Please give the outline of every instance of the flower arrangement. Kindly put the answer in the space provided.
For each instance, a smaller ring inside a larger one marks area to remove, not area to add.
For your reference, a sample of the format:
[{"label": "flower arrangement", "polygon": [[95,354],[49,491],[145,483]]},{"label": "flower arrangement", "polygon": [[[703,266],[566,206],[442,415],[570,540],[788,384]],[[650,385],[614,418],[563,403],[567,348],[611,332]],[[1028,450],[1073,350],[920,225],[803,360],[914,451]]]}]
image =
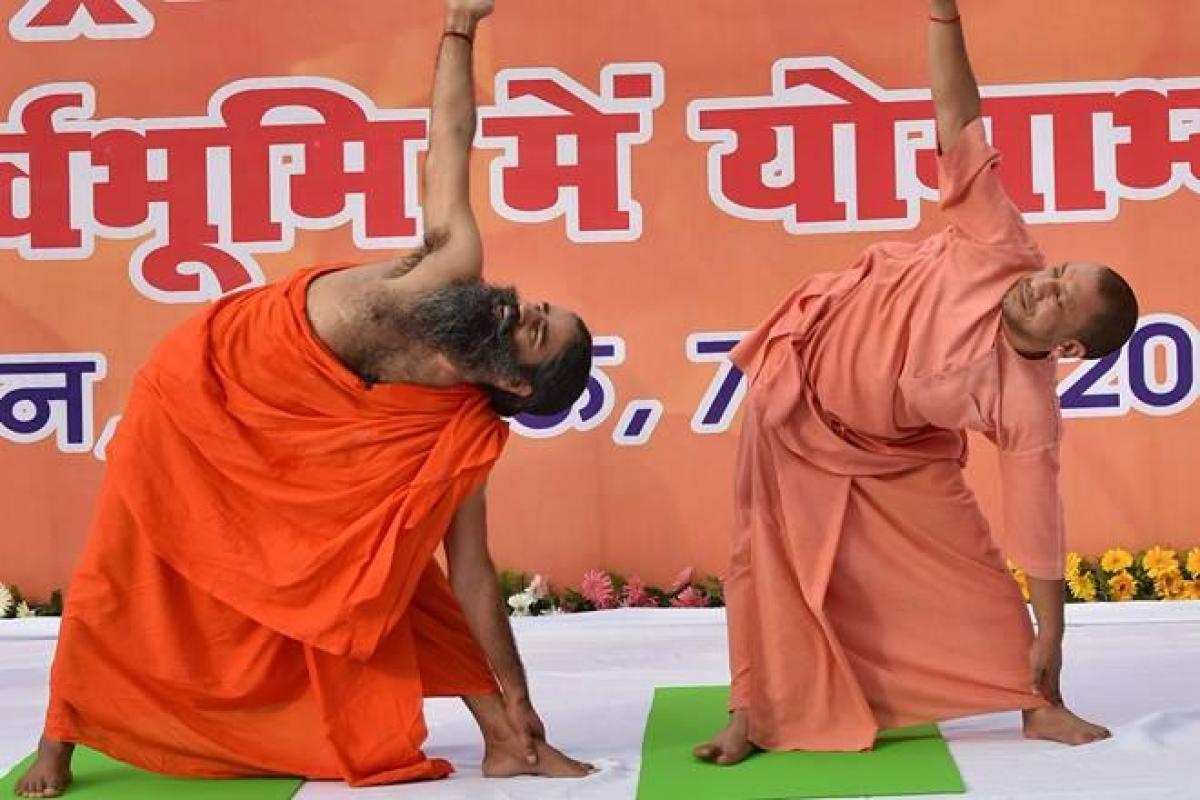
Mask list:
[{"label": "flower arrangement", "polygon": [[[724,585],[721,577],[709,576],[699,579],[691,568],[686,568],[665,588],[647,585],[636,575],[626,578],[612,571],[590,570],[582,576],[578,589],[554,590],[543,576],[507,572],[501,573],[501,586],[514,616],[531,616],[634,607],[683,608],[724,606]],[[1089,559],[1075,552],[1067,554],[1064,576],[1067,586],[1067,603],[1139,600],[1200,600],[1200,545],[1182,554],[1168,547],[1156,546],[1138,553],[1119,547],[1108,550],[1098,558]],[[1009,567],[1026,600],[1030,598],[1026,574],[1010,562]]]},{"label": "flower arrangement", "polygon": [[697,577],[691,568],[685,568],[667,588],[645,584],[637,575],[626,578],[617,573],[601,570],[590,570],[582,576],[578,589],[554,590],[542,575],[536,575],[531,579],[523,573],[503,572],[499,576],[501,588],[513,616],[534,616],[622,608],[653,607],[695,608],[724,606],[722,579],[714,576]]},{"label": "flower arrangement", "polygon": [[[1064,576],[1067,587],[1067,602],[1079,603],[1105,601],[1156,600],[1200,600],[1200,547],[1194,547],[1181,556],[1176,550],[1161,546],[1155,546],[1137,554],[1122,547],[1110,548],[1096,560],[1089,560],[1077,553],[1069,553],[1066,558]],[[1010,569],[1028,601],[1029,593],[1025,572],[1010,563]]]},{"label": "flower arrangement", "polygon": [[[710,575],[698,578],[694,570],[686,567],[666,588],[645,584],[636,574],[627,578],[608,570],[590,570],[582,576],[577,589],[556,590],[543,576],[504,571],[499,574],[500,587],[513,616],[537,616],[621,608],[712,608],[724,606],[724,583],[721,577]],[[1164,546],[1156,546],[1138,553],[1118,546],[1105,551],[1099,558],[1089,559],[1075,552],[1067,554],[1064,573],[1068,603],[1144,600],[1200,600],[1200,545],[1183,553]],[[62,592],[54,591],[48,602],[38,605],[27,600],[17,587],[0,583],[0,619],[62,615]],[[1026,574],[1010,562],[1009,568],[1027,601],[1030,597]]]},{"label": "flower arrangement", "polygon": [[17,587],[0,583],[0,619],[25,618],[39,616],[61,616],[62,610],[62,596],[60,591],[53,592],[49,601],[43,604],[31,603],[25,598]]}]

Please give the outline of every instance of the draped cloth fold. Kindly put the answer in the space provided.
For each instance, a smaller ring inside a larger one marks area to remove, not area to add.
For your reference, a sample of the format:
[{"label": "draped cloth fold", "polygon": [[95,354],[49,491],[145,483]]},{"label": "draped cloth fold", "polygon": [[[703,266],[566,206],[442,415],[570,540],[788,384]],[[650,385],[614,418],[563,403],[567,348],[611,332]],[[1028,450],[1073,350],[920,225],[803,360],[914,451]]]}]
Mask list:
[{"label": "draped cloth fold", "polygon": [[[872,747],[878,730],[978,713],[1045,705],[1032,690],[1028,658],[1033,634],[1025,604],[1005,565],[1000,545],[1032,575],[1053,580],[1063,574],[1063,521],[1057,484],[1060,431],[1054,360],[1022,358],[1008,342],[1000,319],[1003,296],[1017,280],[1046,264],[995,172],[998,156],[975,119],[940,161],[941,204],[952,226],[920,242],[874,244],[847,270],[810,276],[730,354],[749,379],[736,469],[732,555],[726,583],[732,680],[731,708],[747,710],[751,741],[766,749],[857,750]],[[991,438],[1000,454],[1006,535],[997,541],[963,477],[969,429]]]},{"label": "draped cloth fold", "polygon": [[507,430],[475,387],[432,388],[404,384],[365,386],[315,336],[305,310],[308,285],[335,266],[301,271],[284,282],[228,297],[167,336],[138,375],[109,455],[108,469],[87,546],[71,584],[52,676],[48,736],[87,744],[150,771],[189,776],[286,774],[366,785],[442,777],[452,771],[448,762],[424,756],[423,697],[494,692],[495,681],[434,556],[456,509],[483,482],[506,442]]}]

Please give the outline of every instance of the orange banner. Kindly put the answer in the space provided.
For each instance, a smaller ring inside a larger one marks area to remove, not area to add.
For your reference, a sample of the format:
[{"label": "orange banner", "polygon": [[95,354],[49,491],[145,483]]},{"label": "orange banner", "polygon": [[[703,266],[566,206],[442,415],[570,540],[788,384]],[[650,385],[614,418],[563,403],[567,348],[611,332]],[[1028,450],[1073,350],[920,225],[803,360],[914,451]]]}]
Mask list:
[{"label": "orange banner", "polygon": [[[596,334],[596,368],[586,397],[563,419],[521,419],[489,491],[496,562],[570,583],[595,566],[663,582],[683,567],[723,570],[730,521],[733,448],[744,383],[724,355],[803,276],[848,264],[868,242],[916,238],[938,229],[933,129],[923,54],[927,9],[923,2],[752,2],[501,0],[476,44],[481,117],[472,185],[491,279],[580,310]],[[442,6],[435,0],[194,0],[25,0],[10,3],[0,101],[8,107],[0,144],[0,495],[4,510],[0,578],[36,594],[64,584],[82,545],[110,439],[134,373],[164,331],[215,298],[319,262],[374,259],[420,241],[419,169]],[[1200,465],[1197,416],[1200,295],[1192,262],[1200,236],[1200,7],[1186,0],[1140,4],[1109,0],[984,2],[961,3],[992,140],[1004,154],[1003,177],[1050,259],[1100,260],[1117,266],[1137,287],[1144,312],[1138,331],[1118,358],[1062,365],[1060,396],[1067,421],[1063,479],[1070,547],[1092,555],[1112,546],[1200,545],[1200,498],[1188,479]],[[983,440],[976,443],[970,476],[988,510],[999,500],[994,458]]]}]

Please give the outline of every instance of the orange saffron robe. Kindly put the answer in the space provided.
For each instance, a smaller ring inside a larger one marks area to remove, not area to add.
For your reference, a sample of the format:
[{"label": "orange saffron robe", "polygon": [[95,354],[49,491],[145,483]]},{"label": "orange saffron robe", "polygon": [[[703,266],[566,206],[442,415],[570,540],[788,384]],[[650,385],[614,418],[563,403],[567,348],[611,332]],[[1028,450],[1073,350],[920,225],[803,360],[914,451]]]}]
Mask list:
[{"label": "orange saffron robe", "polygon": [[52,675],[47,735],[89,745],[147,770],[181,776],[293,775],[366,785],[443,777],[453,770],[447,761],[424,757],[423,697],[490,693],[497,685],[434,556],[459,503],[481,485],[504,446],[508,430],[476,388],[381,385],[368,389],[316,338],[306,314],[307,286],[330,268],[303,270],[286,281],[228,297],[166,337],[138,376],[109,455],[108,469],[86,550],[70,588]]},{"label": "orange saffron robe", "polygon": [[994,170],[998,159],[977,119],[940,160],[941,205],[952,225],[945,231],[916,243],[885,242],[870,247],[849,270],[809,277],[731,356],[749,379],[735,485],[735,529],[727,589],[733,707],[748,709],[751,740],[766,749],[856,750],[872,747],[878,729],[1045,704],[1031,689],[1028,659],[1032,630],[1026,607],[961,470],[967,459],[967,429],[983,433],[996,443],[1001,464],[1006,548],[1012,559],[1038,578],[1062,577],[1063,521],[1057,482],[1061,428],[1053,359],[1025,360],[1012,349],[1001,330],[1000,299],[1017,279],[1045,262]]}]

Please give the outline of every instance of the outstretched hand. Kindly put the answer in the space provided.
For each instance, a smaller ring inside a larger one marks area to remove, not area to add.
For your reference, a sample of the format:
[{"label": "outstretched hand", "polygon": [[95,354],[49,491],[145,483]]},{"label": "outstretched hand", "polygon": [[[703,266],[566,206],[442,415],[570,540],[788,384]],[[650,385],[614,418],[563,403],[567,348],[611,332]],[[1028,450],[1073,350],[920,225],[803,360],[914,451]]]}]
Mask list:
[{"label": "outstretched hand", "polygon": [[1032,690],[1057,707],[1063,704],[1060,686],[1062,663],[1062,644],[1057,638],[1039,636],[1035,640],[1030,652],[1030,661]]},{"label": "outstretched hand", "polygon": [[537,763],[538,742],[545,742],[545,727],[539,716],[532,706],[528,699],[515,699],[505,698],[505,710],[510,724],[519,738],[521,749],[528,764],[532,766]]},{"label": "outstretched hand", "polygon": [[451,14],[465,14],[477,21],[486,18],[494,11],[494,0],[446,0],[446,11]]}]

